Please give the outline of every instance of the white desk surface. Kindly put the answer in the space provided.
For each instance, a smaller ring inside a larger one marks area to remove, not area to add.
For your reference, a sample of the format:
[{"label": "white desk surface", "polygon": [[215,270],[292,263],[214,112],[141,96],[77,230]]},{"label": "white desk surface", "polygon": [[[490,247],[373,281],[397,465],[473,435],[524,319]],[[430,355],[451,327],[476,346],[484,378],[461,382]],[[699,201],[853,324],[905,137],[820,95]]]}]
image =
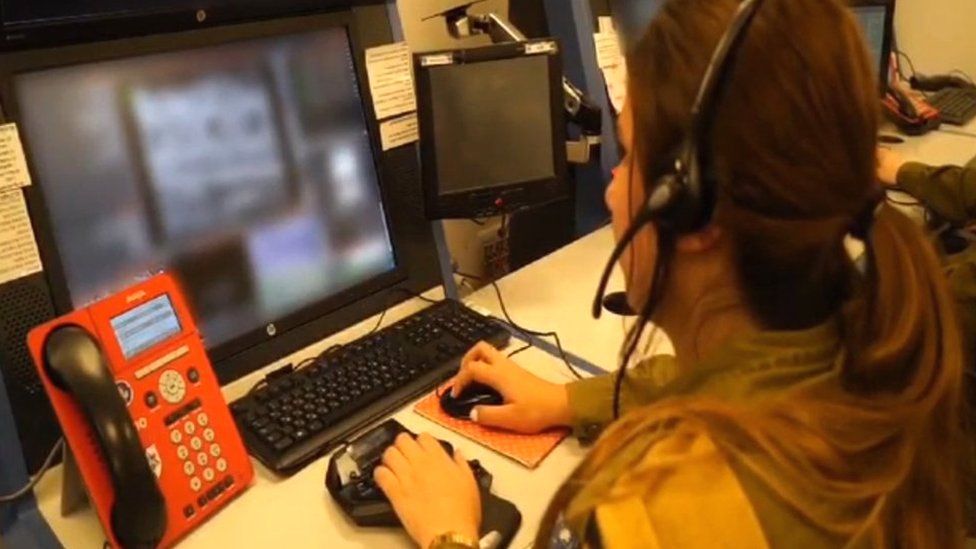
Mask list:
[{"label": "white desk surface", "polygon": [[[181,542],[180,547],[365,547],[378,548],[411,546],[401,531],[356,528],[344,517],[323,488],[328,458],[322,458],[288,479],[278,479],[256,462],[256,482],[236,501]],[[565,349],[604,369],[616,369],[618,353],[626,328],[620,318],[608,314],[596,321],[590,315],[590,307],[600,274],[614,243],[610,228],[604,228],[499,281],[509,311],[515,321],[532,330],[559,332]],[[494,478],[494,493],[514,502],[523,514],[523,524],[512,547],[529,547],[551,496],[586,453],[574,439],[567,439],[533,472],[413,413],[413,404],[393,415],[414,432],[427,431],[461,448],[470,458],[479,459]],[[50,470],[35,490],[41,512],[65,547],[100,547],[104,537],[94,512],[88,509],[64,518],[59,513],[61,467]],[[976,155],[976,121],[967,128],[947,128],[953,132],[969,132],[972,136],[939,131],[892,147],[910,158],[933,164],[963,164]],[[242,395],[269,370],[317,354],[334,343],[350,341],[368,332],[377,321],[374,317],[227,386],[224,392],[229,401]],[[568,374],[560,361],[535,348],[518,356],[519,364],[552,381],[568,381]],[[464,301],[501,317],[501,311],[492,288],[486,287],[470,296]],[[386,325],[425,306],[415,298],[388,311]],[[609,291],[620,291],[624,285],[621,274],[615,271]],[[430,292],[429,297],[440,297],[439,290]]]},{"label": "white desk surface", "polygon": [[[591,316],[591,307],[603,268],[615,244],[611,227],[605,227],[502,279],[498,283],[508,311],[515,322],[528,329],[544,332],[554,331],[558,333],[565,349],[596,366],[608,370],[615,370],[618,365],[618,353],[627,332],[621,317],[606,313],[598,321]],[[495,317],[504,318],[495,292],[489,286],[467,298],[468,303],[491,312]],[[624,290],[624,280],[619,269],[615,269],[607,293]]]},{"label": "white desk surface", "polygon": [[[324,481],[328,460],[325,456],[289,478],[279,479],[253,459],[256,475],[254,484],[235,501],[183,540],[178,547],[257,547],[320,548],[324,547],[399,548],[412,546],[403,532],[397,529],[362,529],[351,524],[325,490]],[[429,421],[413,412],[413,403],[392,416],[414,432],[428,432],[455,445],[471,459],[478,459],[494,477],[493,492],[515,503],[523,515],[523,524],[511,547],[522,548],[530,546],[551,497],[586,452],[571,436],[558,446],[536,470],[531,470]],[[60,516],[60,490],[63,470],[58,466],[50,471],[34,489],[40,510],[63,545],[70,548],[100,548],[105,538],[93,509],[86,509],[66,517]],[[350,341],[368,332],[376,324],[373,318],[225,387],[224,393],[229,401],[241,396],[267,372],[282,364],[313,356],[333,343]],[[540,350],[533,349],[519,355],[520,365],[556,383],[571,380],[561,362]],[[389,311],[384,325],[388,325],[425,306],[420,300],[413,299]],[[430,292],[429,297],[439,297],[439,290]]]},{"label": "white desk surface", "polygon": [[[917,137],[899,135],[905,143],[890,145],[885,145],[900,153],[908,160],[913,160],[934,165],[964,165],[976,156],[976,120],[972,120],[968,125],[963,127],[943,125],[941,130]],[[891,131],[882,132],[890,134],[896,133]]]}]

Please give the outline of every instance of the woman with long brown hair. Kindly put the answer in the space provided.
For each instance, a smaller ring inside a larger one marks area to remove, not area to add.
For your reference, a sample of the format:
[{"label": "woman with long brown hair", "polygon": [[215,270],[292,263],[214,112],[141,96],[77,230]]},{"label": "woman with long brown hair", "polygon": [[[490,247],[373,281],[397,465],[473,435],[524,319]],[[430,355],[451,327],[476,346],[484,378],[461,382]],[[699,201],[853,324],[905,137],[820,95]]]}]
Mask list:
[{"label": "woman with long brown hair", "polygon": [[[961,420],[963,358],[954,305],[933,249],[920,228],[884,202],[875,174],[878,114],[875,82],[858,26],[839,0],[765,0],[748,28],[724,83],[704,144],[717,190],[711,221],[692,232],[678,232],[666,223],[653,222],[639,231],[620,258],[631,306],[643,313],[622,354],[627,376],[606,376],[563,386],[537,379],[485,344],[466,356],[455,388],[477,381],[492,385],[506,398],[502,406],[477,408],[474,421],[524,433],[571,425],[582,439],[599,436],[594,449],[555,496],[537,539],[537,546],[680,547],[959,547],[963,540],[962,456],[966,445]],[[626,234],[687,134],[694,99],[713,53],[736,13],[736,0],[668,0],[627,58],[630,80],[627,106],[618,123],[625,155],[606,194],[617,239]],[[428,435],[403,437],[386,454],[375,478],[420,546],[474,546],[480,513],[477,489],[462,456],[448,457]],[[668,334],[676,350],[673,357],[640,358],[642,329],[651,322]],[[858,272],[844,248],[845,238],[862,239],[867,249],[867,271]]]}]

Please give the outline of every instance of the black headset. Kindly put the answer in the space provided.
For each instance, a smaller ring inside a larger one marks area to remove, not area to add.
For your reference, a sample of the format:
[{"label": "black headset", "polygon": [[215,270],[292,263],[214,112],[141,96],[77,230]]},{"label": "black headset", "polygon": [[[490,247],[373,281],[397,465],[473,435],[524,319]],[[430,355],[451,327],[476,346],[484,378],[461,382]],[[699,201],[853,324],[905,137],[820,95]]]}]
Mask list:
[{"label": "black headset", "polygon": [[656,182],[647,201],[619,241],[610,258],[602,275],[592,311],[594,318],[600,318],[607,285],[618,260],[639,231],[649,223],[653,223],[677,236],[690,234],[701,230],[710,222],[714,211],[718,184],[713,172],[708,152],[707,140],[710,134],[723,86],[730,77],[736,56],[751,24],[764,0],[743,0],[740,5],[728,29],[716,47],[698,92],[691,114],[691,122],[685,136],[664,173],[656,176]]}]

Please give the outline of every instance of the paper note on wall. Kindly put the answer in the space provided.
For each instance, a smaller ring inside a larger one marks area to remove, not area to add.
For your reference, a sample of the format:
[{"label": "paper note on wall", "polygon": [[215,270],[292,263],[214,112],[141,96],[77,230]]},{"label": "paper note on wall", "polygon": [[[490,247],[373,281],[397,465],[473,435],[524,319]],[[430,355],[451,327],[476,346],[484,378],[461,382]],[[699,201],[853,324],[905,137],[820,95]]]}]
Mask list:
[{"label": "paper note on wall", "polygon": [[377,118],[381,120],[417,110],[413,71],[412,56],[408,45],[404,42],[366,49],[366,59],[370,90]]},{"label": "paper note on wall", "polygon": [[36,273],[42,270],[41,260],[24,199],[23,192],[18,188],[0,191],[0,284]]},{"label": "paper note on wall", "polygon": [[618,34],[612,30],[605,32],[601,32],[594,35],[598,65],[603,73],[607,87],[608,96],[613,107],[616,112],[621,112],[626,102],[627,89],[627,73],[625,60],[622,54]]},{"label": "paper note on wall", "polygon": [[381,123],[380,128],[382,147],[383,151],[385,151],[417,141],[419,138],[419,133],[418,118],[416,113],[412,113],[386,121]]},{"label": "paper note on wall", "polygon": [[602,69],[622,64],[623,60],[618,35],[614,32],[603,32],[594,35],[598,66]]},{"label": "paper note on wall", "polygon": [[600,16],[598,19],[598,25],[599,33],[610,33],[615,32],[613,21],[612,17],[606,16]]},{"label": "paper note on wall", "polygon": [[24,151],[16,124],[11,123],[0,125],[0,191],[27,186],[31,184]]}]

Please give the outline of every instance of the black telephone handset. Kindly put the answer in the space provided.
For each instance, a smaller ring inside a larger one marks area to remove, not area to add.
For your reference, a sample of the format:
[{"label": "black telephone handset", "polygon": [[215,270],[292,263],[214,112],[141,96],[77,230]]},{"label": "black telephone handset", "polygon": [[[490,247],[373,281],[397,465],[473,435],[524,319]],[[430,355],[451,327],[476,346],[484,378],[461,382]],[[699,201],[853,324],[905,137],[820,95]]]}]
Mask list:
[{"label": "black telephone handset", "polygon": [[46,341],[44,363],[51,380],[58,388],[71,394],[92,426],[115,489],[115,499],[111,513],[112,530],[124,547],[156,547],[164,536],[167,524],[165,500],[147,460],[135,426],[119,393],[105,356],[98,342],[84,328],[69,325],[53,330]]}]

